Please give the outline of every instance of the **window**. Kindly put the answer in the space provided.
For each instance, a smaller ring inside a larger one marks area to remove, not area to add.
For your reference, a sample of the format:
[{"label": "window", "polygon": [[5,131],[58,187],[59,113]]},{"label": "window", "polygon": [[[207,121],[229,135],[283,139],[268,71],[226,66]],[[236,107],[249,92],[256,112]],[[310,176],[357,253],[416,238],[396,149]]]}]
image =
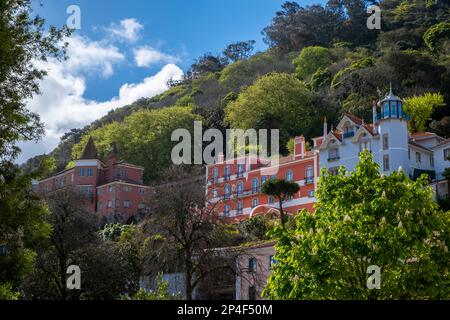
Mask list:
[{"label": "window", "polygon": [[241,196],[243,193],[243,183],[244,182],[240,181],[239,180],[237,188],[237,192],[238,196]]},{"label": "window", "polygon": [[127,192],[131,192],[131,187],[128,186],[124,186],[124,191]]},{"label": "window", "polygon": [[269,268],[271,268],[275,265],[276,261],[274,258],[274,255],[270,255],[269,258]]},{"label": "window", "polygon": [[113,201],[109,200],[107,202],[107,207],[110,208],[112,207],[112,202]]},{"label": "window", "polygon": [[132,203],[128,200],[124,200],[123,203],[123,207],[126,208],[130,208],[131,204]]},{"label": "window", "polygon": [[389,102],[385,102],[383,106],[383,116],[384,118],[388,118],[389,116]]},{"label": "window", "polygon": [[389,155],[384,155],[383,158],[383,169],[384,171],[388,171],[390,170],[390,166]]},{"label": "window", "polygon": [[145,188],[139,188],[139,192],[140,194],[144,194],[145,192]]},{"label": "window", "polygon": [[315,190],[311,190],[309,191],[308,192],[308,196],[309,198],[313,198],[315,193]]},{"label": "window", "polygon": [[267,176],[262,176],[261,181],[261,185],[263,185],[267,180],[268,179]]},{"label": "window", "polygon": [[251,300],[256,300],[256,290],[255,286],[250,286],[248,289],[248,299]]},{"label": "window", "polygon": [[314,179],[313,169],[312,166],[308,166],[306,170],[306,181],[307,185],[308,183],[312,183]]},{"label": "window", "polygon": [[383,134],[383,150],[388,150],[389,148],[389,139],[388,134]]},{"label": "window", "polygon": [[335,149],[337,148],[334,149],[330,149],[328,153],[329,153],[329,157],[328,161],[334,161],[339,159],[339,149]]},{"label": "window", "polygon": [[293,179],[293,174],[292,170],[288,170],[286,174],[286,180],[288,181],[292,181]]},{"label": "window", "polygon": [[421,163],[421,156],[420,152],[416,152],[416,163]]},{"label": "window", "polygon": [[215,167],[213,169],[213,179],[216,181],[218,177],[218,169],[219,168]]},{"label": "window", "polygon": [[329,168],[329,171],[331,175],[337,175],[339,172],[339,167],[331,167],[333,168]]},{"label": "window", "polygon": [[252,201],[252,208],[253,208],[257,207],[259,202],[258,199],[259,198],[254,198]]},{"label": "window", "polygon": [[274,197],[273,196],[269,196],[268,199],[268,203],[270,204],[274,204]]},{"label": "window", "polygon": [[277,176],[276,175],[272,175],[270,179],[272,180],[276,180],[277,178]]},{"label": "window", "polygon": [[80,177],[84,177],[85,175],[85,168],[80,168],[79,171],[79,175]]},{"label": "window", "polygon": [[391,116],[393,117],[397,117],[398,113],[397,108],[398,110],[397,106],[397,102],[395,101],[393,102],[391,102]]},{"label": "window", "polygon": [[100,189],[97,190],[97,195],[100,196],[102,195],[102,190]]},{"label": "window", "polygon": [[238,177],[242,177],[243,173],[243,164],[239,164],[238,167]]},{"label": "window", "polygon": [[450,161],[450,148],[446,148],[448,149],[444,149],[443,152],[444,156],[444,160]]},{"label": "window", "polygon": [[252,257],[250,258],[249,259],[249,266],[248,268],[250,273],[255,273],[257,268],[257,263],[256,258]]},{"label": "window", "polygon": [[230,197],[230,188],[228,184],[226,186],[225,184],[224,191],[224,197],[225,199],[229,199]]},{"label": "window", "polygon": [[411,157],[411,151],[409,147],[408,149],[408,159],[412,158]]},{"label": "window", "polygon": [[98,210],[102,209],[102,202],[98,201],[97,204],[97,209],[100,209]]},{"label": "window", "polygon": [[217,189],[213,189],[212,192],[213,198],[216,198],[218,195]]},{"label": "window", "polygon": [[433,155],[430,155],[429,157],[430,163],[430,165],[433,169],[434,165],[434,159]]},{"label": "window", "polygon": [[224,216],[227,217],[228,217],[230,213],[230,209],[229,205],[225,205],[224,208]]},{"label": "window", "polygon": [[229,166],[227,166],[225,167],[224,176],[227,181],[230,177],[230,170]]},{"label": "window", "polygon": [[238,203],[237,208],[237,214],[242,214],[243,212],[243,203],[241,199]]},{"label": "window", "polygon": [[253,193],[257,193],[259,190],[258,191],[259,187],[259,180],[256,178],[255,177],[252,181],[252,191]]},{"label": "window", "polygon": [[91,177],[93,176],[93,169],[91,168],[86,168],[86,176]]},{"label": "window", "polygon": [[363,152],[365,150],[369,150],[369,142],[367,141],[362,141],[360,144],[360,152]]},{"label": "window", "polygon": [[138,209],[143,210],[141,209],[145,209],[145,204],[143,203],[139,203],[138,205]]},{"label": "window", "polygon": [[109,186],[108,189],[109,192],[112,192],[113,190],[113,186]]}]

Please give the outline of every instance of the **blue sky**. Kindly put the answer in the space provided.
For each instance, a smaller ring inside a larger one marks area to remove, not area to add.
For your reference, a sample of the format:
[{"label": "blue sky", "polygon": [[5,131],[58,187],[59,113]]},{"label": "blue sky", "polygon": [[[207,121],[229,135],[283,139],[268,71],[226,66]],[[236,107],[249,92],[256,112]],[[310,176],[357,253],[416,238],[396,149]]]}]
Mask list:
[{"label": "blue sky", "polygon": [[[230,43],[243,40],[256,40],[256,50],[264,50],[268,47],[263,42],[262,29],[269,24],[277,11],[285,0],[129,0],[125,1],[111,0],[32,0],[34,12],[45,18],[48,23],[58,26],[65,24],[69,15],[65,12],[70,5],[78,5],[81,11],[81,30],[76,30],[70,40],[69,62],[52,61],[42,66],[49,70],[49,76],[41,83],[42,95],[34,98],[28,105],[31,110],[40,114],[46,128],[46,135],[41,141],[21,144],[23,151],[18,162],[22,162],[34,155],[50,152],[56,145],[60,136],[71,128],[81,127],[104,115],[110,110],[131,102],[142,96],[151,96],[165,91],[165,82],[170,78],[179,78],[186,71],[196,58],[207,52],[218,54]],[[298,1],[303,6],[326,1]]]}]

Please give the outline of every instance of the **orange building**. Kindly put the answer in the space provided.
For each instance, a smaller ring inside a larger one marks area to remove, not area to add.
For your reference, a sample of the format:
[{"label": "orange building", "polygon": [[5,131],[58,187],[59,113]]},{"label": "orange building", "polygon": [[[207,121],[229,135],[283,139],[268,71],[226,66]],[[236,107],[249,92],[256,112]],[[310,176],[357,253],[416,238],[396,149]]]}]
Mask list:
[{"label": "orange building", "polygon": [[272,197],[265,195],[260,192],[261,185],[270,179],[284,179],[298,183],[300,187],[299,192],[283,204],[284,211],[295,215],[301,209],[313,210],[315,200],[314,195],[317,185],[319,174],[319,156],[317,152],[311,151],[306,151],[305,138],[301,136],[295,138],[295,150],[294,155],[280,158],[277,163],[249,157],[226,160],[220,154],[215,164],[208,165],[206,170],[207,186],[207,195],[208,205],[214,206],[220,217],[224,222],[239,222],[253,216],[270,212],[278,213],[278,202]]}]

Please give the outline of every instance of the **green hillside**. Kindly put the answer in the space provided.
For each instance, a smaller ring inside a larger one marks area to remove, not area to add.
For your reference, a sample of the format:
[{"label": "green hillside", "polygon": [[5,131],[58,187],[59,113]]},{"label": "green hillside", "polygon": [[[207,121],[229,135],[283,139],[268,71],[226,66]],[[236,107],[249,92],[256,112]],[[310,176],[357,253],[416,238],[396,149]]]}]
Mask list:
[{"label": "green hillside", "polygon": [[[143,98],[131,105],[117,109],[81,130],[73,130],[64,136],[56,149],[50,155],[56,159],[56,171],[64,169],[80,152],[89,135],[93,136],[100,152],[104,156],[111,141],[118,142],[122,158],[146,167],[146,182],[157,180],[161,171],[170,164],[171,132],[178,127],[191,128],[193,119],[203,120],[204,129],[211,128],[279,128],[283,146],[293,136],[303,133],[307,139],[321,134],[323,117],[327,117],[334,124],[343,112],[352,112],[371,122],[371,104],[385,93],[391,82],[396,94],[402,97],[416,99],[426,93],[437,93],[444,101],[428,112],[422,112],[423,103],[411,104],[417,117],[425,117],[425,128],[410,128],[414,130],[428,130],[443,136],[450,136],[450,14],[448,2],[419,0],[411,1],[390,0],[380,1],[383,17],[381,30],[369,30],[366,26],[368,0],[330,0],[326,6],[301,7],[294,2],[286,2],[267,27],[262,32],[269,47],[267,51],[252,54],[253,41],[235,43],[226,48],[220,56],[206,54],[199,58],[186,73],[182,81],[170,84],[170,89],[157,97]],[[23,166],[28,170],[35,169],[44,156],[37,156]],[[425,104],[433,102],[423,99]]]}]

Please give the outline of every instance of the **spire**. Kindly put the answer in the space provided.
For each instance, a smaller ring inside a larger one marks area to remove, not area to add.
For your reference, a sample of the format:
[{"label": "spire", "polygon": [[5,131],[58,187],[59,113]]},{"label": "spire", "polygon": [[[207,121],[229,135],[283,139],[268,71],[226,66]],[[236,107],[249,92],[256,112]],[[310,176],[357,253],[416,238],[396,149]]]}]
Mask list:
[{"label": "spire", "polygon": [[90,136],[88,141],[85,147],[82,155],[80,158],[80,160],[94,159],[98,159],[97,151],[93,140],[91,136]]},{"label": "spire", "polygon": [[392,88],[392,82],[390,82],[390,90],[389,95],[392,96],[393,95]]},{"label": "spire", "polygon": [[324,119],[323,128],[323,136],[324,140],[325,138],[328,134],[328,128],[327,119],[325,115]]}]

